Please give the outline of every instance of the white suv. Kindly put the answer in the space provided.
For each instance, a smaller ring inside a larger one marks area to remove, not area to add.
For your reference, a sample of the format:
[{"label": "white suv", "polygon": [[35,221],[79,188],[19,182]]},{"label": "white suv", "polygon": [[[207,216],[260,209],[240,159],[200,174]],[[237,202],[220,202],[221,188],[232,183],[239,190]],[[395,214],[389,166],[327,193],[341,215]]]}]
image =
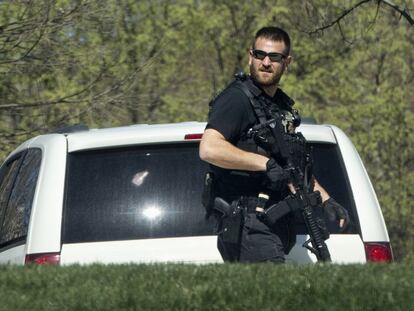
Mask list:
[{"label": "white suv", "polygon": [[[53,263],[64,264],[81,263],[178,262],[199,263],[222,262],[221,257],[216,247],[215,224],[213,219],[206,220],[201,201],[203,179],[208,167],[198,156],[198,145],[206,123],[188,122],[175,124],[142,125],[42,135],[28,140],[10,154],[0,169],[0,263]],[[315,159],[315,174],[320,182],[336,200],[348,209],[353,224],[342,234],[330,223],[331,234],[327,242],[334,263],[362,263],[368,261],[392,261],[392,253],[386,228],[376,196],[363,165],[353,145],[343,132],[335,126],[303,124],[299,129],[313,146],[313,155]],[[303,223],[297,223],[297,244],[287,257],[287,262],[316,262],[315,256],[301,246],[307,238],[306,229]]]}]

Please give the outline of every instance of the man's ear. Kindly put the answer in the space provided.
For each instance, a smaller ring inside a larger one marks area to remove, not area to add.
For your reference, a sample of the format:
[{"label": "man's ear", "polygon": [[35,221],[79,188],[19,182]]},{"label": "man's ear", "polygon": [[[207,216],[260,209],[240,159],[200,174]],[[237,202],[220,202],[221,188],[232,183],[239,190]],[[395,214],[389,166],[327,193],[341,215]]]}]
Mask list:
[{"label": "man's ear", "polygon": [[248,63],[249,67],[251,65],[253,60],[252,51],[253,50],[249,49],[248,52],[249,59]]},{"label": "man's ear", "polygon": [[284,70],[287,71],[288,68],[293,59],[292,56],[288,56],[284,62],[284,66],[285,66]]}]

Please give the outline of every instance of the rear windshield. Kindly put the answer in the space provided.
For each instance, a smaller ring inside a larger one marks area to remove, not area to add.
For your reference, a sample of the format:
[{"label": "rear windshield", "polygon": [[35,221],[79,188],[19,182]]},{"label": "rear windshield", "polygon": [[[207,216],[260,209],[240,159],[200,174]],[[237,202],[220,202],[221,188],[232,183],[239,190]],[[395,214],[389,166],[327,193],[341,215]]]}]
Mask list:
[{"label": "rear windshield", "polygon": [[[68,160],[68,170],[66,198],[64,213],[63,242],[68,243],[155,238],[213,235],[215,224],[213,217],[206,221],[204,208],[201,204],[201,195],[205,173],[209,167],[198,157],[198,143],[181,143],[183,144],[144,146],[71,153]],[[341,203],[352,212],[352,202],[346,177],[343,172],[340,158],[334,144],[314,144],[313,152],[316,159],[315,174],[322,185]],[[297,227],[300,234],[307,230],[299,223]]]}]

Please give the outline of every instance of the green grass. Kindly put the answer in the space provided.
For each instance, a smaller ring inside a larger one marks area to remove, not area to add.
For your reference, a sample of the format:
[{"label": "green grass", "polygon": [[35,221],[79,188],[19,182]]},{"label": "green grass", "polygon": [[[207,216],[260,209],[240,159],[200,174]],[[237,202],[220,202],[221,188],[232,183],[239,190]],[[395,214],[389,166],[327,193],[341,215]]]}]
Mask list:
[{"label": "green grass", "polygon": [[397,264],[385,265],[353,265],[349,266],[329,265],[309,265],[305,266],[260,264],[250,265],[235,264],[209,265],[202,266],[171,264],[158,264],[156,265],[135,265],[44,267],[34,266],[28,267],[0,266],[0,310],[405,310],[414,310],[414,266]]}]

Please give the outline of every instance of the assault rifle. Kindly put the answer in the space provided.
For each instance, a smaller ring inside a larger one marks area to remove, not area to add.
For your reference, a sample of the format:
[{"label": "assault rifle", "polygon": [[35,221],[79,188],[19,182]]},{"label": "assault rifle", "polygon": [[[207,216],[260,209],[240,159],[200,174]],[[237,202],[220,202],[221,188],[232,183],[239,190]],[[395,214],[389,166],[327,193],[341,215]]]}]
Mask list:
[{"label": "assault rifle", "polygon": [[[309,154],[307,154],[306,166],[303,170],[293,159],[290,147],[284,138],[284,129],[280,119],[274,118],[264,123],[256,125],[249,130],[247,134],[255,140],[258,145],[270,153],[273,158],[280,159],[284,162],[284,169],[290,174],[289,182],[295,187],[295,193],[284,200],[270,207],[264,211],[264,215],[271,222],[275,221],[283,215],[292,210],[300,210],[307,228],[310,238],[301,245],[316,255],[318,261],[327,262],[331,261],[330,253],[326,244],[325,240],[329,238],[329,233],[322,217],[316,217],[315,213],[315,209],[322,209],[320,197],[319,193],[312,191],[310,181],[312,174],[312,167]],[[302,136],[301,132],[294,135]]]}]

